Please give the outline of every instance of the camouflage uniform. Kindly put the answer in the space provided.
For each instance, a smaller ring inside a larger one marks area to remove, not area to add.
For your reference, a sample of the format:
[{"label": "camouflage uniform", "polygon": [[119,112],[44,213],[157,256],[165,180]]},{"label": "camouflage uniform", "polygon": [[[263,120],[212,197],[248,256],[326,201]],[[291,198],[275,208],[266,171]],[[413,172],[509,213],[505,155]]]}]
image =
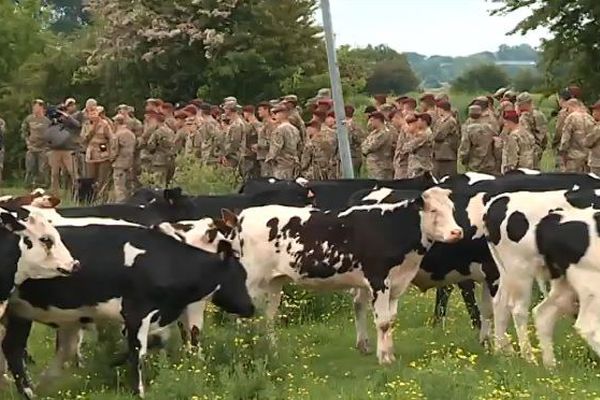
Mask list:
[{"label": "camouflage uniform", "polygon": [[459,148],[459,158],[463,164],[470,171],[493,174],[496,168],[496,162],[494,154],[494,141],[495,133],[492,127],[487,123],[482,123],[477,120],[472,119],[470,123],[463,127],[463,131],[461,141]]},{"label": "camouflage uniform", "polygon": [[393,166],[392,161],[393,141],[392,134],[385,127],[379,130],[373,130],[362,143],[361,148],[362,153],[365,157],[365,162],[367,171],[369,178],[385,180],[393,178]]},{"label": "camouflage uniform", "polygon": [[145,118],[143,125],[142,135],[138,136],[137,141],[137,147],[139,154],[140,173],[142,171],[149,172],[151,168],[152,162],[152,155],[147,147],[148,141],[151,136],[153,132],[156,128],[150,126],[149,122]]},{"label": "camouflage uniform", "polygon": [[261,127],[258,131],[257,146],[257,159],[259,163],[260,167],[260,176],[267,177],[272,175],[271,169],[269,164],[265,160],[267,155],[269,151],[270,143],[270,139],[274,130],[276,126],[271,119],[261,123]]},{"label": "camouflage uniform", "polygon": [[591,131],[595,124],[594,119],[588,113],[580,111],[575,111],[568,115],[565,121],[562,133],[561,141],[559,147],[559,152],[564,158],[565,167],[564,172],[577,172],[582,173],[586,171],[589,151],[585,144],[585,138]]},{"label": "camouflage uniform", "polygon": [[409,154],[405,151],[403,147],[408,139],[408,135],[402,128],[397,135],[396,143],[393,160],[394,175],[393,178],[396,179],[404,179],[408,178],[408,162]]},{"label": "camouflage uniform", "polygon": [[433,135],[430,128],[429,128],[416,134],[408,137],[408,141],[405,142],[402,148],[405,153],[408,153],[408,159],[407,178],[413,178],[422,175],[427,172],[431,172],[433,168],[433,148],[432,137]]},{"label": "camouflage uniform", "polygon": [[288,122],[283,122],[275,128],[270,139],[269,151],[264,161],[271,164],[272,173],[275,178],[282,179],[294,179],[300,162],[299,155],[300,133],[297,128]]},{"label": "camouflage uniform", "polygon": [[439,178],[447,175],[450,176],[457,174],[457,152],[460,139],[460,128],[457,122],[451,114],[440,116],[433,130],[433,153],[434,157],[433,170],[434,175]]},{"label": "camouflage uniform", "polygon": [[152,171],[156,176],[159,183],[166,187],[168,186],[168,177],[170,165],[174,154],[173,149],[173,145],[174,133],[166,124],[162,123],[153,131],[148,141],[147,148],[152,155]]},{"label": "camouflage uniform", "polygon": [[597,122],[585,138],[585,146],[590,149],[588,161],[588,165],[591,172],[595,174],[600,176],[600,124]]},{"label": "camouflage uniform", "polygon": [[352,163],[355,175],[358,177],[360,173],[360,169],[362,165],[361,144],[364,139],[366,135],[364,130],[353,120],[347,120],[347,128],[350,141],[350,147]]},{"label": "camouflage uniform", "polygon": [[245,130],[246,130],[245,124],[240,116],[236,116],[231,121],[224,133],[222,145],[223,155],[227,166],[236,169],[239,165],[241,153],[241,145]]},{"label": "camouflage uniform", "polygon": [[288,119],[291,124],[299,130],[301,141],[301,146],[302,148],[302,144],[306,138],[306,127],[304,122],[301,117],[299,112],[298,109],[294,109],[290,111]]},{"label": "camouflage uniform", "polygon": [[142,166],[140,152],[140,146],[141,138],[144,132],[144,126],[142,122],[138,119],[133,116],[131,116],[127,121],[126,125],[129,130],[133,132],[136,138],[136,142],[133,165],[132,170],[131,176],[132,180],[131,182],[133,186],[137,188],[142,186],[139,180],[142,170]]},{"label": "camouflage uniform", "polygon": [[86,145],[86,151],[85,158],[88,177],[94,179],[97,183],[99,193],[107,190],[111,175],[111,143],[114,136],[109,124],[104,119],[99,118],[97,122],[90,124],[90,129],[85,132],[86,136],[83,138]]},{"label": "camouflage uniform", "polygon": [[2,183],[3,179],[4,160],[5,158],[5,145],[6,129],[6,125],[5,121],[1,118],[0,119],[0,184]]},{"label": "camouflage uniform", "polygon": [[479,117],[479,122],[481,123],[485,123],[489,124],[493,131],[497,134],[500,132],[500,125],[498,120],[494,114],[493,111],[488,108],[482,113],[480,119]]},{"label": "camouflage uniform", "polygon": [[245,181],[251,178],[255,178],[260,175],[260,171],[257,159],[257,154],[252,148],[258,143],[258,131],[261,127],[262,124],[258,121],[253,123],[244,122],[244,130],[240,146],[241,151],[240,174]]},{"label": "camouflage uniform", "polygon": [[36,186],[41,185],[45,185],[47,181],[48,170],[47,165],[47,153],[48,147],[45,137],[45,133],[50,124],[50,120],[45,116],[35,116],[32,114],[26,117],[21,126],[21,136],[26,142],[27,146],[26,159],[25,157],[26,172],[25,183],[31,185]]},{"label": "camouflage uniform", "polygon": [[519,119],[519,124],[525,132],[527,132],[531,135],[535,142],[535,155],[533,168],[539,169],[543,153],[547,145],[548,138],[547,137],[548,130],[547,129],[547,121],[545,115],[541,112],[537,110],[533,110],[532,112],[526,111],[521,113]]},{"label": "camouflage uniform", "polygon": [[115,194],[115,201],[120,202],[125,200],[128,196],[132,181],[135,156],[136,138],[135,134],[128,128],[129,124],[117,127],[114,138],[111,144],[112,149],[111,152],[113,159],[112,165],[113,169],[113,179]]},{"label": "camouflage uniform", "polygon": [[321,180],[334,179],[338,178],[337,167],[332,162],[337,156],[337,141],[334,134],[329,129],[322,129],[319,133],[306,141],[301,159],[301,169],[304,177],[308,179]]},{"label": "camouflage uniform", "polygon": [[556,120],[555,129],[555,133],[553,137],[552,143],[552,147],[556,154],[556,168],[560,171],[565,171],[565,166],[562,157],[558,154],[558,149],[560,145],[565,121],[568,115],[566,108],[561,108],[558,113]]},{"label": "camouflage uniform", "polygon": [[204,115],[203,120],[197,131],[193,142],[194,144],[195,154],[201,158],[202,162],[208,165],[214,165],[219,163],[222,155],[221,150],[222,132],[218,123],[211,115]]},{"label": "camouflage uniform", "polygon": [[533,168],[536,155],[536,143],[533,136],[520,125],[515,131],[508,133],[503,147],[501,173],[505,173],[518,168]]}]

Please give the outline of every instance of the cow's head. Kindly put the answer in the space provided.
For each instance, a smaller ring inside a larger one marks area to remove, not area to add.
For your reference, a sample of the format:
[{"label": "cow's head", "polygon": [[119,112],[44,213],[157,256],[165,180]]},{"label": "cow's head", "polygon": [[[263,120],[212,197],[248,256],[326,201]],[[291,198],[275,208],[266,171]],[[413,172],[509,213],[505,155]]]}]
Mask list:
[{"label": "cow's head", "polygon": [[229,313],[236,314],[242,317],[251,317],[255,312],[255,307],[249,293],[247,283],[247,272],[239,260],[235,256],[234,251],[230,242],[226,240],[220,240],[217,244],[217,252],[221,258],[223,263],[223,267],[221,271],[219,288],[215,292],[212,297],[212,302],[220,308]]},{"label": "cow's head", "polygon": [[19,219],[9,212],[0,209],[0,226],[9,231],[19,236],[19,244],[20,256],[18,260],[15,283],[19,284],[28,279],[48,279],[63,276],[67,276],[79,269],[79,262],[73,258],[71,254],[62,241],[58,232],[42,215],[32,212],[24,219]]},{"label": "cow's head", "polygon": [[221,222],[216,222],[211,218],[205,218],[195,221],[181,221],[173,223],[165,222],[158,225],[157,228],[166,234],[184,242],[192,246],[212,253],[216,253],[218,249],[218,245],[221,240],[225,240],[225,236],[221,231]]},{"label": "cow's head", "polygon": [[453,243],[463,238],[463,230],[457,223],[454,217],[454,205],[450,198],[450,190],[435,187],[424,191],[420,198],[414,202],[421,209],[421,228],[423,233],[427,238],[435,241]]}]

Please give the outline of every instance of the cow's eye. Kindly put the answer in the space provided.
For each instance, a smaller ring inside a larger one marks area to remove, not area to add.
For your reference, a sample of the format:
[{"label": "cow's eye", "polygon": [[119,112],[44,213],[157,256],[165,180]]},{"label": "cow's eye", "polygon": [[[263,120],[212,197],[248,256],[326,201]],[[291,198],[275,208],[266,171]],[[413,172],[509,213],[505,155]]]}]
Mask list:
[{"label": "cow's eye", "polygon": [[53,245],[53,240],[51,237],[47,236],[43,236],[39,239],[42,244],[48,248],[52,247]]},{"label": "cow's eye", "polygon": [[23,240],[23,242],[29,250],[30,249],[33,247],[33,243],[31,241],[28,237],[24,237]]}]

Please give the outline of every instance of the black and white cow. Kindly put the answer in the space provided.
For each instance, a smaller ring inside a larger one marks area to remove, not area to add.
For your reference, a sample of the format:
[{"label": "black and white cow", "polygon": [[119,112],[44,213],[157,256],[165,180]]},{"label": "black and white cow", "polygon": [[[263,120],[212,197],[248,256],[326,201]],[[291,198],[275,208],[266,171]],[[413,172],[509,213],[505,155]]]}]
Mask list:
[{"label": "black and white cow", "polygon": [[[558,209],[577,213],[580,206],[594,208],[600,201],[597,190],[580,189],[576,186],[576,190],[547,191],[542,193],[522,192],[505,193],[494,197],[486,206],[484,219],[485,233],[491,253],[500,271],[500,278],[498,292],[494,300],[495,340],[497,349],[501,350],[510,348],[510,343],[506,335],[509,313],[512,315],[522,356],[530,361],[534,359],[527,329],[531,296],[532,283],[535,278],[541,275],[557,278],[564,276],[565,265],[561,265],[562,271],[557,271],[546,255],[550,253],[554,254],[554,264],[560,255],[548,247],[547,238],[555,239],[549,229],[552,225],[553,218],[561,220],[557,217],[548,218],[548,213]],[[539,318],[540,308],[535,309],[536,325],[544,338],[550,336],[554,326],[545,324],[549,317]],[[543,341],[542,352],[544,364],[552,367],[555,363],[552,346]],[[561,235],[567,234],[569,226],[579,226],[576,224],[562,224]],[[585,250],[589,243],[586,237],[578,243]],[[564,237],[569,246],[577,238]],[[548,306],[541,306],[541,310],[547,310]]]},{"label": "black and white cow", "polygon": [[432,188],[415,199],[393,204],[383,204],[352,207],[340,213],[330,213],[311,208],[269,206],[245,209],[237,217],[231,213],[225,213],[224,220],[233,229],[228,236],[232,241],[248,274],[248,284],[251,297],[263,300],[267,319],[272,321],[278,309],[283,284],[291,281],[308,287],[329,289],[364,288],[373,302],[375,321],[378,333],[377,356],[381,364],[394,362],[392,328],[397,311],[397,302],[417,273],[423,253],[433,240],[452,242],[462,238],[462,231],[454,220],[447,190]]},{"label": "black and white cow", "polygon": [[49,373],[55,373],[68,356],[75,354],[80,328],[88,324],[111,320],[123,322],[127,333],[129,360],[134,370],[134,390],[143,397],[144,389],[141,373],[141,362],[147,350],[148,333],[160,330],[179,318],[186,307],[210,296],[213,302],[226,311],[246,317],[253,315],[254,308],[246,287],[246,272],[233,253],[229,242],[223,240],[217,244],[218,254],[212,254],[185,244],[155,229],[150,229],[121,221],[109,221],[90,218],[87,225],[81,218],[59,221],[58,229],[69,250],[80,259],[82,270],[70,277],[44,280],[43,284],[30,280],[23,282],[11,298],[8,311],[7,333],[2,346],[19,391],[29,398],[33,394],[23,361],[23,355],[32,320],[59,327],[60,335],[59,351]]}]

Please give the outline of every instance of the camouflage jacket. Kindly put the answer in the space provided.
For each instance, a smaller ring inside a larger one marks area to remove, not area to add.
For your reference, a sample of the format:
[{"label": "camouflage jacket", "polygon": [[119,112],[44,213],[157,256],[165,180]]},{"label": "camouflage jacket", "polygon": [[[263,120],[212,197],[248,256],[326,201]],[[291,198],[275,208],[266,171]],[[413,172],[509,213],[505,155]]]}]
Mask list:
[{"label": "camouflage jacket", "polygon": [[192,147],[195,155],[200,158],[204,163],[214,163],[218,162],[221,156],[221,144],[222,134],[218,122],[211,116],[204,116],[194,136]]},{"label": "camouflage jacket", "polygon": [[300,161],[299,156],[299,145],[301,140],[299,130],[289,122],[283,122],[275,128],[270,139],[269,151],[265,159],[265,161],[273,163],[277,167],[293,168],[299,166]]},{"label": "camouflage jacket", "polygon": [[51,121],[45,116],[38,117],[31,114],[26,117],[22,123],[20,131],[21,131],[21,136],[25,141],[27,145],[27,149],[31,151],[43,151],[47,150],[48,146],[45,136],[46,131],[49,126]]},{"label": "camouflage jacket", "polygon": [[535,145],[539,150],[543,150],[546,148],[548,140],[548,133],[547,120],[544,114],[536,109],[531,112],[522,112],[519,118],[519,124],[523,130],[531,135],[535,141]]},{"label": "camouflage jacket", "polygon": [[153,131],[148,141],[147,148],[152,155],[152,166],[166,166],[172,161],[174,153],[174,137],[175,133],[164,123]]},{"label": "camouflage jacket", "polygon": [[585,146],[590,149],[588,164],[591,167],[597,168],[600,167],[600,125],[597,121],[594,126],[586,136],[585,139]]},{"label": "camouflage jacket", "polygon": [[555,133],[553,137],[552,144],[552,148],[556,150],[560,145],[562,136],[562,132],[564,128],[564,125],[567,115],[568,117],[567,110],[563,108],[561,108],[558,113],[556,120],[555,129]]},{"label": "camouflage jacket", "polygon": [[535,143],[534,139],[529,132],[524,130],[522,127],[518,127],[515,131],[508,133],[502,151],[502,161],[501,172],[504,173],[519,168],[533,168],[534,164],[534,159]]},{"label": "camouflage jacket", "polygon": [[337,142],[334,131],[323,129],[319,134],[307,140],[305,144],[301,159],[301,169],[305,178],[320,180],[331,179],[335,179],[337,176],[338,163],[336,162],[337,158]]},{"label": "camouflage jacket", "polygon": [[353,162],[361,159],[361,145],[366,135],[365,131],[363,130],[361,126],[351,119],[347,121],[347,126],[348,134],[350,141],[351,159],[352,157]]},{"label": "camouflage jacket", "polygon": [[564,155],[568,159],[579,160],[588,158],[589,151],[585,144],[585,138],[592,130],[596,123],[590,114],[580,111],[575,111],[568,115],[565,121],[560,144],[558,149],[560,154]]},{"label": "camouflage jacket", "polygon": [[276,126],[272,120],[269,120],[261,122],[261,126],[258,131],[257,146],[257,160],[264,160],[269,151],[269,147],[270,139],[274,130]]},{"label": "camouflage jacket", "polygon": [[133,167],[136,144],[136,135],[126,126],[119,126],[116,131],[111,144],[112,149],[111,154],[113,162],[113,168],[124,169],[129,169]]},{"label": "camouflage jacket", "polygon": [[257,153],[253,150],[253,146],[258,145],[258,131],[262,128],[262,124],[260,121],[256,121],[252,123],[245,122],[244,127],[245,127],[244,132],[241,143],[241,154],[244,158],[255,159],[257,158]]},{"label": "camouflage jacket", "polygon": [[114,137],[114,135],[110,126],[105,120],[100,119],[95,123],[90,124],[90,128],[86,132],[87,136],[83,139],[87,145],[85,158],[86,162],[100,162],[109,161],[112,157],[110,145]]},{"label": "camouflage jacket", "polygon": [[496,164],[494,153],[494,138],[496,135],[492,127],[487,123],[476,120],[472,120],[469,124],[463,127],[461,142],[459,148],[459,158],[463,165],[471,171],[494,174]]},{"label": "camouflage jacket", "polygon": [[361,146],[362,153],[365,157],[366,165],[370,176],[378,176],[381,172],[390,173],[387,171],[393,171],[392,154],[394,148],[392,134],[390,131],[384,128],[384,129],[372,131],[363,142]]},{"label": "camouflage jacket", "polygon": [[235,166],[238,164],[242,151],[241,147],[242,141],[246,127],[241,117],[237,117],[232,120],[223,136],[223,154],[230,166]]},{"label": "camouflage jacket", "polygon": [[446,115],[444,116],[440,116],[433,130],[433,152],[435,161],[436,160],[444,161],[457,160],[457,152],[460,139],[460,128],[457,122],[452,115]]},{"label": "camouflage jacket", "polygon": [[1,118],[0,119],[0,151],[4,150],[5,145],[6,125],[5,121]]},{"label": "camouflage jacket", "polygon": [[409,178],[421,175],[425,172],[433,170],[433,147],[432,138],[433,134],[429,128],[414,135],[410,136],[402,147],[403,152],[408,153],[408,176]]}]

